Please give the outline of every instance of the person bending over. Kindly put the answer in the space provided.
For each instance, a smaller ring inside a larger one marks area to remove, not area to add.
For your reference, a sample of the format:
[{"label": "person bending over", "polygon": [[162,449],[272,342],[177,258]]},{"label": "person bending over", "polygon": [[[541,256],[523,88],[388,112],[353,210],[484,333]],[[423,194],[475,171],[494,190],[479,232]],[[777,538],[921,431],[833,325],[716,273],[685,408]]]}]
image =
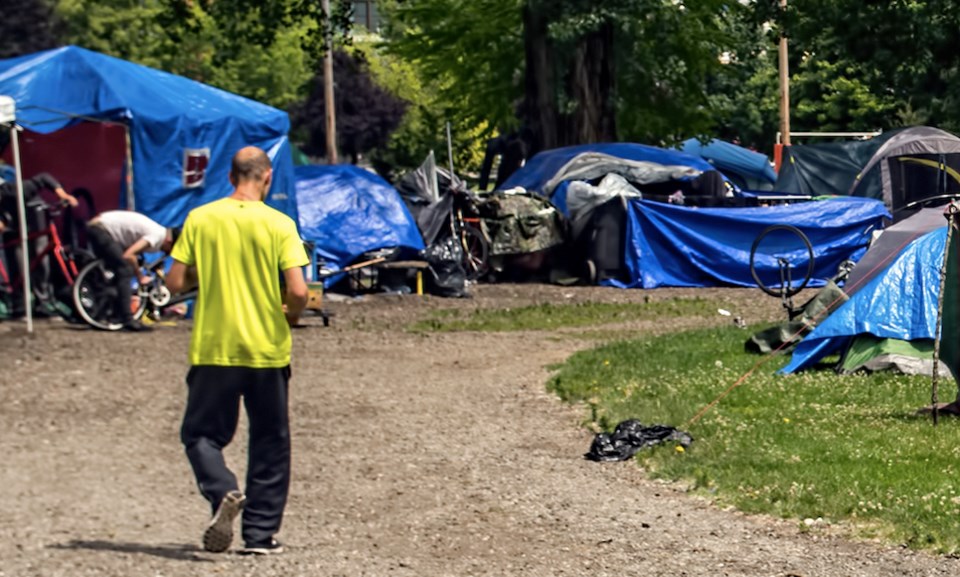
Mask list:
[{"label": "person bending over", "polygon": [[104,212],[90,220],[87,225],[88,240],[95,255],[104,260],[107,267],[115,273],[113,281],[118,291],[114,305],[115,322],[123,323],[123,330],[136,332],[152,330],[133,318],[131,303],[133,289],[132,282],[136,277],[142,285],[149,282],[150,278],[139,274],[140,269],[138,257],[141,253],[160,251],[169,253],[176,240],[178,231],[172,228],[167,228],[144,215],[136,212],[123,210],[113,210]]}]

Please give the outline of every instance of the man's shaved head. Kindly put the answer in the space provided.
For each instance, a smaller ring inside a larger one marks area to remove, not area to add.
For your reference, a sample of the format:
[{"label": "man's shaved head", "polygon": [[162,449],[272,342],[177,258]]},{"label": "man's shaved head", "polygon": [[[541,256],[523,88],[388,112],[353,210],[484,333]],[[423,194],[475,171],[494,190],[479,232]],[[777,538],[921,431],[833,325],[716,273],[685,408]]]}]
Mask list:
[{"label": "man's shaved head", "polygon": [[237,152],[233,158],[230,174],[230,180],[235,186],[245,182],[256,182],[262,180],[271,169],[271,163],[269,158],[265,152],[261,149],[253,146],[248,146]]}]

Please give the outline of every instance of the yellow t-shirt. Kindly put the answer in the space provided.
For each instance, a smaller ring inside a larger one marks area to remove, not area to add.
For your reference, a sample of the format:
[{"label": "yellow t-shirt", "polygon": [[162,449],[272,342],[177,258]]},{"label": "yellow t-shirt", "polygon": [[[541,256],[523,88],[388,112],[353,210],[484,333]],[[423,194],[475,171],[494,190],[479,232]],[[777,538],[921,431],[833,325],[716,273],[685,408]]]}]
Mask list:
[{"label": "yellow t-shirt", "polygon": [[208,365],[265,368],[285,367],[290,364],[291,333],[282,310],[281,271],[306,265],[309,261],[293,220],[261,202],[225,198],[197,208],[190,212],[171,256],[180,263],[197,267],[199,291],[194,308],[194,321],[189,356],[191,365]]}]

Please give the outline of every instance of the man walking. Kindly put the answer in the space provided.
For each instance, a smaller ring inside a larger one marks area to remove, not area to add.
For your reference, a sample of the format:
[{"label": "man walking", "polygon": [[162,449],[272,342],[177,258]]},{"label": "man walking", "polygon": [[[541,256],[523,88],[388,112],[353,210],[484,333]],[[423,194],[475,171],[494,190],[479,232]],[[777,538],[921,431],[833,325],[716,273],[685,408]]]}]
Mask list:
[{"label": "man walking", "polygon": [[[230,196],[192,210],[172,254],[174,261],[166,282],[172,292],[181,292],[185,287],[189,267],[196,267],[198,290],[189,357],[191,367],[187,375],[188,397],[180,436],[202,495],[210,502],[213,516],[202,537],[205,550],[220,553],[231,547],[234,520],[242,510],[243,554],[269,554],[282,552],[282,546],[274,537],[280,528],[290,483],[290,439],[288,419],[288,383],[290,375],[291,325],[296,325],[309,296],[301,268],[309,262],[293,220],[263,203],[271,185],[272,171],[268,156],[258,147],[245,147],[234,156],[229,179],[235,190]],[[237,479],[227,466],[222,451],[236,432],[242,398],[249,423],[248,469],[244,494],[239,489]]]}]

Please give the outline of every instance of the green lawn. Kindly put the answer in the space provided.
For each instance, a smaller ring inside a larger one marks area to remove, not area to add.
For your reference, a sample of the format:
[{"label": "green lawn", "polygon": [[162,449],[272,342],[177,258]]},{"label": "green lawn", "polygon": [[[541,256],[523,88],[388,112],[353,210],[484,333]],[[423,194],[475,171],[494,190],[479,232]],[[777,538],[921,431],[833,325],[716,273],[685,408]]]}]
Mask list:
[{"label": "green lawn", "polygon": [[[944,553],[960,553],[960,421],[946,416],[935,428],[928,417],[915,417],[915,408],[930,402],[930,378],[888,374],[839,376],[826,369],[788,377],[774,374],[787,357],[763,357],[744,353],[743,344],[751,332],[727,326],[639,340],[614,341],[576,354],[554,370],[547,386],[567,402],[584,403],[584,426],[610,432],[619,421],[634,417],[646,425],[668,424],[689,432],[696,441],[684,452],[667,445],[641,451],[635,459],[651,476],[680,481],[723,505],[731,505],[748,512],[765,513],[803,521],[809,519],[847,526],[857,535]],[[546,305],[510,311],[487,311],[467,319],[434,319],[436,330],[471,330],[549,329],[574,323],[581,326],[586,315],[596,324],[619,318],[618,305],[563,306]],[[715,313],[715,305],[707,301],[675,301],[674,305],[648,303],[633,314],[670,315],[689,307],[688,315]],[[949,380],[941,386],[940,399],[953,400],[957,386]],[[694,421],[705,408],[727,390],[729,394]],[[750,370],[754,373],[730,390]]]},{"label": "green lawn", "polygon": [[[695,490],[745,511],[765,513],[801,520],[821,518],[830,523],[846,522],[857,534],[954,554],[960,547],[960,422],[946,417],[935,429],[928,418],[914,416],[915,409],[930,400],[930,379],[887,374],[840,376],[827,369],[794,376],[773,375],[787,357],[771,358],[695,422],[691,420],[764,358],[742,352],[748,331],[725,327],[677,334],[646,340],[616,342],[576,354],[556,369],[547,386],[565,400],[586,402],[590,408],[586,424],[609,432],[621,419],[636,418],[645,424],[669,424],[691,433],[696,441],[683,453],[670,446],[639,453],[636,459],[656,477],[689,482]],[[941,398],[953,399],[957,387],[950,381],[942,389]]]}]

